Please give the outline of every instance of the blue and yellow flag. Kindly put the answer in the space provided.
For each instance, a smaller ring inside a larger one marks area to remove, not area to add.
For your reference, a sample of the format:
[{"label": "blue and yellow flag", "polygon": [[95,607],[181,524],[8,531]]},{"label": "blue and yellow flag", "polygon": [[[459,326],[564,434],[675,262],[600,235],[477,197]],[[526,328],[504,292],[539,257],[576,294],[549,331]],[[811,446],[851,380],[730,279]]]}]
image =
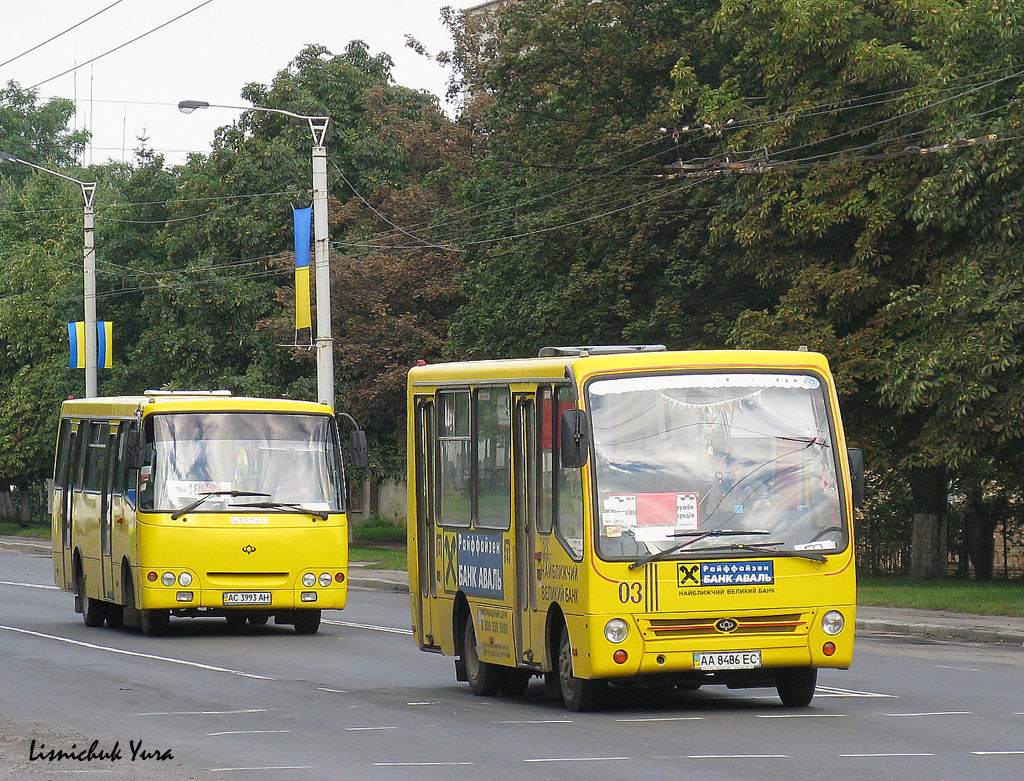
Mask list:
[{"label": "blue and yellow flag", "polygon": [[[67,323],[69,339],[69,357],[68,368],[86,368],[85,321]],[[112,368],[112,355],[113,351],[112,330],[112,321],[96,321],[97,337],[97,368]]]},{"label": "blue and yellow flag", "polygon": [[295,344],[312,344],[310,289],[310,239],[312,208],[293,209],[295,240]]}]

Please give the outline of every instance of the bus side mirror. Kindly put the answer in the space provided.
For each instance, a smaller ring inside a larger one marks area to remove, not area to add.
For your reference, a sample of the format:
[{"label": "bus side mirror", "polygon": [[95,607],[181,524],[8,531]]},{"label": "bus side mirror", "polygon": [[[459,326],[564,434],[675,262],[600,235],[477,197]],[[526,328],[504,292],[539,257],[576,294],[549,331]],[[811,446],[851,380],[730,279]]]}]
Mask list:
[{"label": "bus side mirror", "polygon": [[358,469],[366,469],[369,465],[367,442],[365,432],[361,430],[353,430],[350,438],[351,460],[353,468]]},{"label": "bus side mirror", "polygon": [[560,454],[561,466],[565,468],[581,468],[586,464],[589,448],[587,417],[585,412],[572,408],[563,411],[561,416],[560,435]]},{"label": "bus side mirror", "polygon": [[864,462],[863,451],[859,448],[847,448],[850,471],[852,495],[854,507],[861,507],[864,501],[865,487]]},{"label": "bus side mirror", "polygon": [[130,429],[127,434],[126,451],[127,466],[131,469],[141,469],[145,462],[144,450],[142,444],[142,432],[138,429]]}]

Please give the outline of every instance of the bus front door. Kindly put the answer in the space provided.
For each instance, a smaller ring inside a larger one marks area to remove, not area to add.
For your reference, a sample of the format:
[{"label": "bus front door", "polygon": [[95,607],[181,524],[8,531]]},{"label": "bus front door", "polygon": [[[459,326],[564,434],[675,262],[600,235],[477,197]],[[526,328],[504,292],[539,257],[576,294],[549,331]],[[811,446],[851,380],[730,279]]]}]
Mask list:
[{"label": "bus front door", "polygon": [[432,613],[432,608],[437,591],[435,569],[435,535],[433,481],[433,462],[431,445],[434,440],[434,407],[432,401],[421,401],[416,406],[416,501],[418,592],[418,622],[420,643],[429,646],[436,646],[440,644],[434,636]]},{"label": "bus front door", "polygon": [[524,396],[516,398],[515,407],[514,433],[515,529],[516,553],[516,630],[519,661],[529,664],[540,664],[543,660],[543,651],[536,643],[543,643],[543,633],[535,637],[534,619],[537,606],[537,587],[535,551],[535,523],[537,510],[536,493],[536,413],[532,398]]},{"label": "bus front door", "polygon": [[116,472],[118,449],[118,435],[117,430],[111,430],[107,442],[105,462],[103,468],[100,514],[100,563],[102,590],[106,600],[111,602],[114,598],[114,591],[111,554],[112,548],[111,536],[113,492],[114,477]]}]

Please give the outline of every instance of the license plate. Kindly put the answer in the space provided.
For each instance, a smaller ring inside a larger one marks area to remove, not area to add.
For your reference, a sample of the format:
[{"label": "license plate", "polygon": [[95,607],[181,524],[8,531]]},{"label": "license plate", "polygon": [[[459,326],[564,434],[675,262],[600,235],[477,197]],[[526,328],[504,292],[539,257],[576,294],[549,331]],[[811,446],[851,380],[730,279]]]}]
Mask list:
[{"label": "license plate", "polygon": [[272,596],[271,592],[225,592],[223,595],[223,604],[228,605],[270,605],[272,602]]},{"label": "license plate", "polygon": [[736,651],[734,652],[699,652],[693,654],[694,667],[703,670],[720,670],[753,669],[761,667],[761,651]]}]

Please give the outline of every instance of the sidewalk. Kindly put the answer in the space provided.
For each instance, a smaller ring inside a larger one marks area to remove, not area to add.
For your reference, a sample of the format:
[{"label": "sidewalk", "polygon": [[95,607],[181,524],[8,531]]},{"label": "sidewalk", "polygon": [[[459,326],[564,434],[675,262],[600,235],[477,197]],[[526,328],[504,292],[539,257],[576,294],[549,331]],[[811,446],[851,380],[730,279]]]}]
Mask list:
[{"label": "sidewalk", "polygon": [[[886,634],[915,637],[956,639],[961,641],[995,643],[1018,648],[1024,647],[1024,617],[988,616],[895,608],[859,607],[856,628],[860,632],[868,634]],[[409,593],[407,573],[402,571],[368,569],[353,561],[350,565],[349,581],[352,588]]]}]

